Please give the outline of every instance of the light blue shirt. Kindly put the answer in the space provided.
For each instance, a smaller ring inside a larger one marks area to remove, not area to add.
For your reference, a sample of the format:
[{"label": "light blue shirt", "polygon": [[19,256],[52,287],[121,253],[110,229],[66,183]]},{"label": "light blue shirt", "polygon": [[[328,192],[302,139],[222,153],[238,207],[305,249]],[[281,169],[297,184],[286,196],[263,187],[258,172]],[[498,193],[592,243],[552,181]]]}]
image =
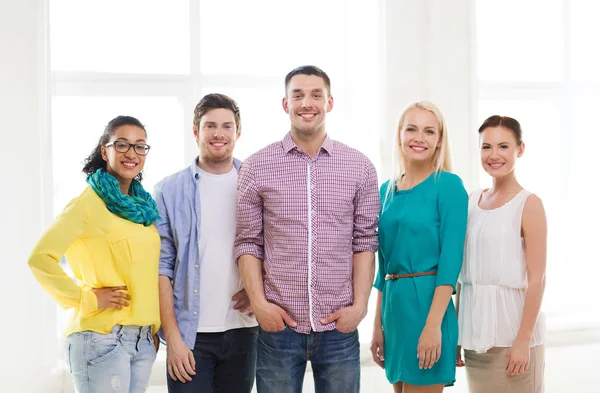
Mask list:
[{"label": "light blue shirt", "polygon": [[[200,183],[200,173],[197,163],[197,156],[192,165],[162,180],[155,186],[154,196],[161,218],[155,225],[160,235],[161,243],[159,274],[170,278],[173,286],[174,300],[174,310],[178,326],[184,342],[190,349],[194,348],[199,319],[200,307],[199,294],[194,292],[194,288],[198,288],[200,281],[200,260],[204,250],[199,249],[198,238],[200,230],[201,203],[198,190]],[[241,162],[234,158],[234,166],[238,171]],[[164,340],[164,335],[161,328],[158,335]]]}]

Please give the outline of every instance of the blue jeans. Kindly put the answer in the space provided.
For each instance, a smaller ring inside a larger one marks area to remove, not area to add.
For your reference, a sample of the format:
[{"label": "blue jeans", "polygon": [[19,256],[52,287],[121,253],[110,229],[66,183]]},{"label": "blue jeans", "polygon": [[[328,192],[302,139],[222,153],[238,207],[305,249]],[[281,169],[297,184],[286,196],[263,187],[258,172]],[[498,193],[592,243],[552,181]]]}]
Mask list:
[{"label": "blue jeans", "polygon": [[344,333],[334,330],[326,332],[312,332],[308,335],[297,333],[287,327],[281,332],[271,332],[259,331],[257,346],[257,393],[301,393],[307,361],[311,362],[316,393],[358,393],[360,386],[360,354],[358,332]]},{"label": "blue jeans", "polygon": [[156,352],[151,333],[151,327],[127,326],[116,325],[109,334],[104,334],[88,331],[73,333],[66,338],[65,345],[67,360],[77,393],[108,393],[113,392],[136,393],[144,393],[147,388],[153,364],[156,358]]},{"label": "blue jeans", "polygon": [[224,332],[210,333],[197,333],[193,353],[195,360],[195,375],[191,376],[192,380],[184,383],[172,379],[167,370],[167,384],[169,393],[250,393],[254,384],[256,364],[256,343],[258,327],[233,329]]}]

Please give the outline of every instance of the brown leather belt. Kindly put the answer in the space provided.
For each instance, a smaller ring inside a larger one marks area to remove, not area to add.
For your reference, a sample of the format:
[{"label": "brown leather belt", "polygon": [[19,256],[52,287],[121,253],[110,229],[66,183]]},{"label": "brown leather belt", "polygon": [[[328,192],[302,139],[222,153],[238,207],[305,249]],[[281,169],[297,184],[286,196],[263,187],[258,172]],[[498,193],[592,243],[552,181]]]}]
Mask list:
[{"label": "brown leather belt", "polygon": [[390,280],[394,280],[404,278],[408,278],[424,276],[435,275],[438,273],[436,272],[419,272],[421,273],[400,274],[388,274],[384,277],[386,281]]}]

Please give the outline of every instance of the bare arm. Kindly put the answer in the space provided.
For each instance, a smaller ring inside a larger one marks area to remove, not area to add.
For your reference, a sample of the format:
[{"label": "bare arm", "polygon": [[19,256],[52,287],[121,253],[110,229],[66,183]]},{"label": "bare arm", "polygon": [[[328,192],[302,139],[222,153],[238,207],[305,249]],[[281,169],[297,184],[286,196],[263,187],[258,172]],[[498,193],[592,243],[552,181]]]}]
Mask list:
[{"label": "bare arm", "polygon": [[181,336],[176,319],[174,311],[174,301],[173,290],[170,278],[161,274],[159,277],[159,289],[161,325],[167,345],[167,370],[170,376],[174,380],[178,380],[183,383],[192,380],[191,376],[195,374],[195,359],[191,350],[184,342]]},{"label": "bare arm", "polygon": [[262,306],[266,301],[264,290],[262,272],[262,261],[254,256],[252,255],[246,254],[239,257],[238,262],[241,278],[252,305],[253,309],[257,306]]},{"label": "bare arm", "polygon": [[545,282],[547,242],[547,225],[545,211],[541,200],[536,195],[531,195],[526,202],[523,213],[522,226],[525,242],[526,268],[527,268],[528,286],[525,298],[523,315],[519,331],[517,336],[517,340],[526,340],[528,343],[531,339],[541,307],[545,286]]},{"label": "bare arm", "polygon": [[375,270],[375,258],[373,252],[358,252],[353,254],[353,278],[354,300],[354,306],[363,311],[365,316],[367,311],[368,301],[371,291],[373,283]]},{"label": "bare arm", "polygon": [[542,202],[537,196],[531,194],[525,203],[522,219],[522,229],[525,245],[526,266],[528,279],[528,285],[525,297],[523,315],[517,336],[507,355],[506,364],[506,372],[512,376],[518,375],[528,370],[530,358],[530,343],[540,310],[545,287],[547,232],[546,216]]},{"label": "bare arm", "polygon": [[168,342],[174,337],[181,339],[180,332],[177,323],[174,311],[174,299],[173,288],[169,277],[162,275],[159,278],[159,293],[160,307],[161,327],[164,333],[165,339]]},{"label": "bare arm", "polygon": [[382,296],[382,292],[378,290],[377,297],[377,302],[376,306],[374,323],[373,328],[373,336],[370,348],[374,362],[381,367],[384,368],[384,335],[382,325],[381,314]]}]

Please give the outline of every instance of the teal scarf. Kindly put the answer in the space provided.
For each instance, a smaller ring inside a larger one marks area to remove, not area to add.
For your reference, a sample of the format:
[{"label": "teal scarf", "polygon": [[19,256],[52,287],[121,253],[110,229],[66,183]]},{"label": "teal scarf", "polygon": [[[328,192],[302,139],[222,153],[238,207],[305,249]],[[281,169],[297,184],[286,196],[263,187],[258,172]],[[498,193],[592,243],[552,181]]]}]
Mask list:
[{"label": "teal scarf", "polygon": [[134,179],[131,184],[130,189],[131,196],[123,194],[121,190],[119,181],[114,177],[101,168],[94,173],[88,176],[87,182],[96,193],[105,203],[109,211],[119,216],[132,222],[148,226],[154,223],[160,216],[157,209],[157,205],[149,193],[145,191],[141,183]]}]

